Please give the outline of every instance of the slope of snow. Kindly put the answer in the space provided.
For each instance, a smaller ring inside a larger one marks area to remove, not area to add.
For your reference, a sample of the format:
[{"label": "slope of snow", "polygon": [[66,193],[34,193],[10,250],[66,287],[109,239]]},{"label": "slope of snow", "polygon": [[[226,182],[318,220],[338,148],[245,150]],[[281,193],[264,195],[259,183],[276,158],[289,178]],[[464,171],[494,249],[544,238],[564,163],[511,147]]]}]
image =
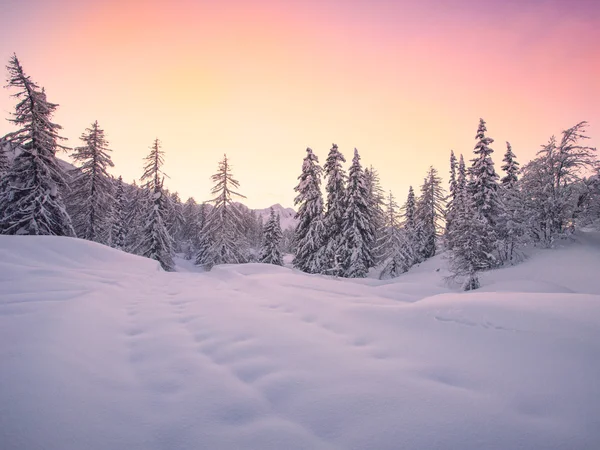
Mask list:
[{"label": "slope of snow", "polygon": [[600,442],[600,296],[598,235],[582,235],[579,242],[557,250],[540,252],[520,266],[486,273],[483,290],[467,294],[453,292],[443,283],[444,261],[440,257],[428,261],[397,280],[339,280],[301,274],[287,268],[255,264],[217,267],[208,273],[162,273],[157,263],[85,241],[65,238],[0,236],[0,448],[60,450],[165,449],[460,449],[595,449]]},{"label": "slope of snow", "polygon": [[265,224],[270,215],[270,209],[273,208],[275,212],[279,214],[282,231],[283,230],[296,227],[298,222],[295,217],[296,211],[292,208],[286,208],[278,204],[276,204],[268,208],[262,209],[258,209],[254,210],[257,214],[263,218]]}]

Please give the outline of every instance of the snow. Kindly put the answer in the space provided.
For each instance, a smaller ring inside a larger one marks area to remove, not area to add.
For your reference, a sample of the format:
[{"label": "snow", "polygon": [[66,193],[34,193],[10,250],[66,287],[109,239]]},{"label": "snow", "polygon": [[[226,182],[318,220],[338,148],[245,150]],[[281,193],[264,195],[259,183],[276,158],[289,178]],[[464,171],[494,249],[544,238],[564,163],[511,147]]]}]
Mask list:
[{"label": "snow", "polygon": [[286,208],[279,204],[275,204],[268,208],[262,209],[258,209],[254,210],[259,216],[263,218],[263,222],[266,223],[269,218],[271,207],[280,217],[280,221],[282,230],[285,230],[296,227],[299,221],[295,218],[296,212],[293,208]]},{"label": "snow", "polygon": [[587,233],[555,250],[537,251],[522,265],[487,273],[481,277],[483,288],[471,293],[456,293],[445,284],[446,260],[435,256],[395,280],[345,280],[302,274],[289,268],[257,264],[216,266],[210,273],[197,273],[190,264],[174,274],[161,271],[158,263],[90,242],[70,238],[0,235],[0,449],[83,449],[261,449],[593,449],[600,445],[600,280],[600,234]]}]

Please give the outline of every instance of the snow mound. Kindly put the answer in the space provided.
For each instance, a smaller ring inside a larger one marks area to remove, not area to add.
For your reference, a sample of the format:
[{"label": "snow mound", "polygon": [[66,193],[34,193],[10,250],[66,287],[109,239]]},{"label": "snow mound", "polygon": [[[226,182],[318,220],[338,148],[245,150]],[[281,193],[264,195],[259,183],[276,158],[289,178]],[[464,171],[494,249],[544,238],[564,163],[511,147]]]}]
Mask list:
[{"label": "snow mound", "polygon": [[[574,244],[564,249],[540,253],[521,266],[487,273],[485,286],[506,292],[455,293],[443,284],[443,258],[428,261],[397,280],[337,280],[280,267],[257,264],[217,267],[209,273],[165,273],[154,262],[84,241],[65,238],[0,236],[0,448],[8,450],[42,448],[46,450],[313,449],[593,449],[599,444],[600,302],[594,269],[574,264],[575,259],[588,265],[599,255],[587,245]],[[570,261],[554,274],[544,275],[545,269]],[[510,278],[520,280],[511,288]]]}]

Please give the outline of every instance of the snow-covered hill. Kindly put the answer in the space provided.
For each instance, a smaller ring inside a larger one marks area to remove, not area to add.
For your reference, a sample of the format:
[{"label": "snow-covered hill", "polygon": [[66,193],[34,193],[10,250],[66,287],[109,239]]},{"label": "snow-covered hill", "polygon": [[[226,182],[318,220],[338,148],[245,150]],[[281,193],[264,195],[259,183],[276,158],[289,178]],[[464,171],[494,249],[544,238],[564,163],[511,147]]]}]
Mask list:
[{"label": "snow-covered hill", "polygon": [[268,208],[262,209],[256,209],[255,212],[263,218],[265,224],[270,215],[270,210],[272,207],[274,211],[279,214],[280,218],[281,226],[282,230],[296,227],[298,222],[295,218],[296,211],[292,208],[286,208],[278,204],[276,204]]},{"label": "snow-covered hill", "polygon": [[520,266],[488,273],[482,279],[484,289],[469,294],[452,292],[443,282],[444,259],[433,258],[395,281],[334,280],[267,265],[220,266],[208,273],[164,273],[155,262],[84,241],[65,238],[0,236],[0,446],[1,450],[242,449],[278,450],[285,449],[596,449],[600,440],[600,296],[598,235],[580,235],[579,241],[558,250],[542,251]]}]

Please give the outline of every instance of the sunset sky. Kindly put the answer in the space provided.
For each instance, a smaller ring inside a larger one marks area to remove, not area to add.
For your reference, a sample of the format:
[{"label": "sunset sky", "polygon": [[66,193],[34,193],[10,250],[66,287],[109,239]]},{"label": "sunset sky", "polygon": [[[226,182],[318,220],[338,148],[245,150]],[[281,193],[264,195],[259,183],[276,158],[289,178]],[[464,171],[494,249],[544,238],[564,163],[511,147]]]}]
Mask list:
[{"label": "sunset sky", "polygon": [[[323,160],[334,141],[349,160],[356,146],[366,164],[378,169],[383,187],[404,201],[409,184],[419,187],[429,165],[437,167],[446,182],[450,148],[470,158],[479,117],[486,119],[498,170],[508,140],[521,163],[528,161],[549,137],[583,120],[589,121],[590,144],[600,147],[600,0],[348,0],[168,1],[2,0],[0,19],[0,57],[5,64],[15,51],[31,78],[46,89],[49,101],[61,104],[55,117],[71,147],[80,145],[79,136],[95,119],[106,130],[116,167],[111,172],[130,182],[141,175],[142,160],[156,136],[162,141],[166,156],[167,186],[184,199],[192,195],[199,201],[210,199],[210,178],[224,152],[228,155],[250,207],[265,207],[277,202],[292,207],[296,182],[307,145]],[[8,89],[0,91],[0,113],[7,119],[15,104]],[[1,120],[0,136],[13,129],[10,123]]]}]

